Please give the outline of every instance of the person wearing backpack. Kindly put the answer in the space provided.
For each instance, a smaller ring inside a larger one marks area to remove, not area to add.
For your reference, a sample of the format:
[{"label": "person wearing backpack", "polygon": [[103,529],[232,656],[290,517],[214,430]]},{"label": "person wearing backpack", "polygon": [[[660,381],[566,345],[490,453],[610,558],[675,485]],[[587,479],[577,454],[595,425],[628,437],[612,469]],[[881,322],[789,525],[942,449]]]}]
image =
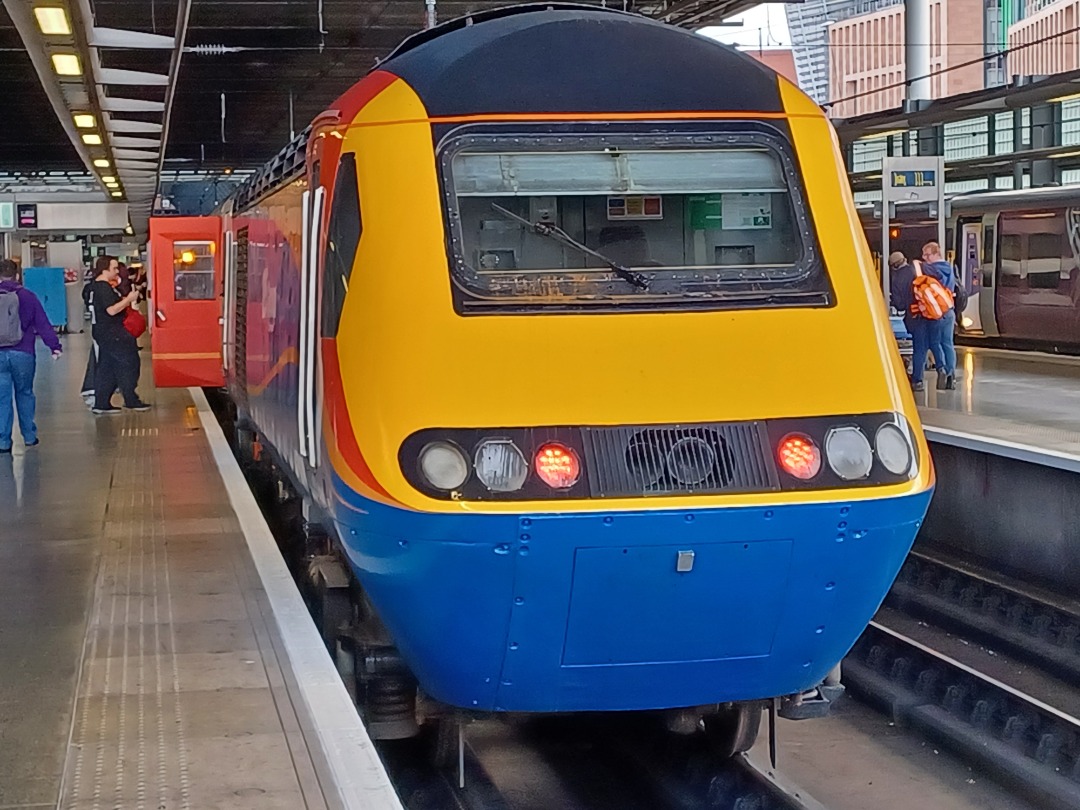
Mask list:
[{"label": "person wearing backpack", "polygon": [[20,430],[26,446],[30,448],[39,444],[35,419],[36,402],[33,387],[36,368],[35,341],[38,336],[51,349],[54,359],[61,357],[62,347],[39,299],[20,283],[18,266],[11,259],[1,259],[0,264],[0,454],[12,453],[14,416],[17,410]]},{"label": "person wearing backpack", "polygon": [[931,327],[930,320],[922,315],[916,300],[915,289],[915,281],[922,269],[919,262],[909,262],[902,252],[897,251],[889,255],[891,304],[895,309],[903,314],[905,327],[912,337],[912,370],[910,379],[913,391],[920,392],[925,388],[923,379],[928,351],[933,351],[937,364],[944,363],[944,355],[940,344],[931,345]]},{"label": "person wearing backpack", "polygon": [[949,306],[940,317],[932,319],[930,327],[930,336],[931,348],[935,344],[940,344],[944,358],[938,361],[938,375],[937,388],[951,390],[955,388],[956,354],[954,341],[956,324],[955,291],[957,287],[957,278],[954,266],[943,257],[940,245],[936,242],[927,242],[922,249],[922,256],[927,276],[935,277],[946,292]]}]

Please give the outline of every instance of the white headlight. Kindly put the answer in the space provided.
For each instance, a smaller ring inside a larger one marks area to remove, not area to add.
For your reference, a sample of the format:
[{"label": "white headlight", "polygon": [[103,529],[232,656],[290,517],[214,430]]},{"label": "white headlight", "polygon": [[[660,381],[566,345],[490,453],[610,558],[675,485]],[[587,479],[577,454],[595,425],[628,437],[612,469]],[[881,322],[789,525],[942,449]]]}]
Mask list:
[{"label": "white headlight", "polygon": [[869,474],[872,466],[873,454],[869,441],[858,427],[843,427],[831,429],[825,441],[825,452],[830,468],[843,480],[856,480],[866,478]]},{"label": "white headlight", "polygon": [[904,475],[909,473],[913,459],[912,449],[909,441],[903,430],[897,424],[888,423],[881,426],[876,433],[875,442],[878,459],[889,472],[895,475]]},{"label": "white headlight", "polygon": [[507,439],[493,439],[482,442],[477,449],[475,456],[475,467],[478,478],[491,492],[512,492],[522,489],[528,474],[528,465],[522,453],[512,441]]},{"label": "white headlight", "polygon": [[419,464],[422,474],[433,487],[442,490],[454,490],[462,486],[468,478],[469,472],[468,462],[461,450],[451,443],[442,441],[429,444],[422,449],[419,456]]}]

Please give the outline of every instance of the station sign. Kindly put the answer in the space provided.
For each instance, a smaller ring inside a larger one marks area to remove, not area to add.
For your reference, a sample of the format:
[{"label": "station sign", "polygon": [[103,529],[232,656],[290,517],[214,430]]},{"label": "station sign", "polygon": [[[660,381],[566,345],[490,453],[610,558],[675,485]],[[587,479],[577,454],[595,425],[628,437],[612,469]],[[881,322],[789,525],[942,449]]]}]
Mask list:
[{"label": "station sign", "polygon": [[13,230],[15,226],[14,224],[15,218],[13,202],[0,202],[0,230]]},{"label": "station sign", "polygon": [[36,229],[38,226],[38,212],[36,204],[16,204],[17,216],[17,227],[20,229]]}]

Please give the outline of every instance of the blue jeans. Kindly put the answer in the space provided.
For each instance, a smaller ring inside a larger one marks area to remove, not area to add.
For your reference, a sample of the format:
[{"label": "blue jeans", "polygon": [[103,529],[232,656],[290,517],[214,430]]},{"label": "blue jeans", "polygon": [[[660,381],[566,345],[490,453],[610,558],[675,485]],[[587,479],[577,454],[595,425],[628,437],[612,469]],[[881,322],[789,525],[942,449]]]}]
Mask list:
[{"label": "blue jeans", "polygon": [[13,403],[18,413],[19,423],[24,440],[28,444],[33,444],[37,439],[37,431],[34,419],[36,404],[33,388],[36,365],[35,356],[15,349],[0,349],[0,449],[10,449],[12,445],[12,432],[14,416]]},{"label": "blue jeans", "polygon": [[[950,375],[954,375],[956,368],[956,356],[954,340],[956,316],[955,309],[946,313],[941,319],[928,322],[930,329],[930,350],[934,352],[934,357],[939,369]],[[934,346],[938,347],[936,352]]]},{"label": "blue jeans", "polygon": [[[926,356],[928,351],[932,351],[938,369],[948,369],[946,355],[938,331],[938,327],[944,319],[937,321],[930,321],[923,318],[910,316],[905,319],[905,325],[912,337],[912,369],[911,382],[916,383],[922,382],[926,363]],[[952,359],[955,366],[955,352]]]}]

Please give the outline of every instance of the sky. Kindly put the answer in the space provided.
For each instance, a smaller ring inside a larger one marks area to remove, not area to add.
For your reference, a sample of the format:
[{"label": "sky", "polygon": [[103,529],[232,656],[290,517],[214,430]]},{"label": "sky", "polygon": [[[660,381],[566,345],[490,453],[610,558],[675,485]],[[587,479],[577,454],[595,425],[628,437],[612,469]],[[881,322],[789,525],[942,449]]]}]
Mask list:
[{"label": "sky", "polygon": [[699,33],[729,44],[757,48],[759,44],[763,47],[790,47],[791,43],[783,4],[778,3],[758,5],[741,14],[731,18],[728,22],[742,22],[740,27],[711,27],[700,29]]}]

